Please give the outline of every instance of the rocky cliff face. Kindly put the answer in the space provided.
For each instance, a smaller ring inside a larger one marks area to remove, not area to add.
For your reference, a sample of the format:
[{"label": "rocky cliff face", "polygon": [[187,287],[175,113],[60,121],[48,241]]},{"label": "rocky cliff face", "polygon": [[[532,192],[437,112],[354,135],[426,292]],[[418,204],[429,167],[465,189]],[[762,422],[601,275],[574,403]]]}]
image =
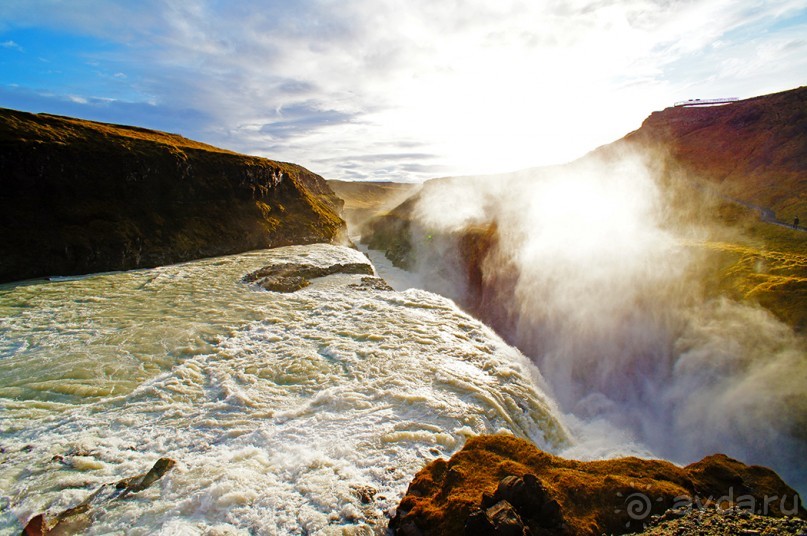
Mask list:
[{"label": "rocky cliff face", "polygon": [[[565,459],[543,452],[525,440],[503,435],[471,438],[463,449],[449,459],[436,459],[417,474],[404,496],[390,525],[396,534],[411,536],[469,534],[555,535],[578,536],[638,532],[671,509],[675,509],[670,518],[712,506],[723,508],[738,507],[750,515],[807,518],[799,496],[772,471],[761,466],[749,466],[722,455],[713,455],[683,468],[664,461],[630,458],[585,462]],[[679,534],[712,534],[708,532],[683,532]]]},{"label": "rocky cliff face", "polygon": [[0,235],[0,282],[52,275],[65,275],[156,266],[204,257],[285,245],[342,240],[346,228],[339,215],[342,204],[322,178],[297,165],[237,154],[175,135],[132,127],[97,123],[70,118],[0,109]]}]

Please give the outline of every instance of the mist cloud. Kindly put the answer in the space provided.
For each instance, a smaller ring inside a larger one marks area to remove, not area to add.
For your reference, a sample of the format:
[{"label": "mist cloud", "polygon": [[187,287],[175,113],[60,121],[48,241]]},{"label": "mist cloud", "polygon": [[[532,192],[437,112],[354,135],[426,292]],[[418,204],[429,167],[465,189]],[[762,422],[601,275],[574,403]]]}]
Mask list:
[{"label": "mist cloud", "polygon": [[562,408],[572,415],[583,443],[571,452],[577,456],[646,452],[687,464],[713,452],[726,452],[747,462],[773,466],[793,485],[804,489],[807,481],[802,459],[807,448],[807,342],[762,307],[730,300],[704,285],[710,267],[701,249],[691,247],[694,237],[709,236],[709,228],[670,217],[670,198],[655,180],[654,162],[641,155],[627,154],[608,162],[591,159],[569,166],[527,173],[519,177],[490,177],[427,183],[415,213],[415,249],[422,280],[427,288],[473,304],[457,239],[462,229],[493,222],[498,239],[480,264],[487,301],[472,305],[537,364]]}]

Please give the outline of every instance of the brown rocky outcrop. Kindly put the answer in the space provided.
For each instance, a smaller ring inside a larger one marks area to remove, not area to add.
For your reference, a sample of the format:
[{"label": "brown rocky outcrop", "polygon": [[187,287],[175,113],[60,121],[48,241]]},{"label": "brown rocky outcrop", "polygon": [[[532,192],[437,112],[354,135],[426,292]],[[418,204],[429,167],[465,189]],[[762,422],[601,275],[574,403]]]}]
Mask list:
[{"label": "brown rocky outcrop", "polygon": [[670,509],[689,510],[718,506],[725,509],[733,506],[750,511],[757,515],[779,517],[786,515],[807,519],[798,495],[771,470],[760,466],[749,466],[718,453],[684,468],[665,461],[630,458],[586,462],[564,459],[542,451],[527,441],[506,435],[476,436],[448,460],[434,460],[415,476],[390,523],[393,533],[410,536],[425,535],[574,535],[622,534],[639,531]]},{"label": "brown rocky outcrop", "polygon": [[52,275],[65,275],[156,266],[205,257],[285,245],[342,240],[345,226],[339,215],[342,204],[321,177],[297,165],[237,154],[175,135],[133,127],[103,124],[78,119],[0,109],[0,260],[0,282]]}]

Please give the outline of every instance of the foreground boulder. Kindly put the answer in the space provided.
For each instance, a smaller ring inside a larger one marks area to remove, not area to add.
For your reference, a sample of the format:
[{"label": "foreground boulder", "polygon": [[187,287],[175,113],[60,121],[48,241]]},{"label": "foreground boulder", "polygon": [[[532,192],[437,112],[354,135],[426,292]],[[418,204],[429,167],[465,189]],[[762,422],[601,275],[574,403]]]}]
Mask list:
[{"label": "foreground boulder", "polygon": [[694,510],[711,506],[742,508],[761,516],[793,516],[807,518],[798,494],[768,468],[746,465],[719,453],[683,468],[664,461],[633,458],[586,462],[563,459],[542,451],[527,441],[506,435],[474,437],[449,460],[439,459],[432,462],[415,476],[390,523],[395,534],[411,536],[424,535],[578,535],[621,534],[639,531],[670,509]]},{"label": "foreground boulder", "polygon": [[0,109],[0,260],[0,282],[52,275],[66,275],[147,267],[276,246],[341,241],[346,228],[339,214],[342,204],[322,178],[297,165],[237,154],[175,135],[133,127],[97,123],[78,119]]}]

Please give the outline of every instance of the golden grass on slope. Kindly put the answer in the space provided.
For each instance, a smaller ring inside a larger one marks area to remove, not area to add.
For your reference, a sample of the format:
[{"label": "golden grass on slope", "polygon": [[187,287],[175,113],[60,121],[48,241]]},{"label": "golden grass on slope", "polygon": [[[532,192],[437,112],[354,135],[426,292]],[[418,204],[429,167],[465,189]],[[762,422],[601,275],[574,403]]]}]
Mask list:
[{"label": "golden grass on slope", "polygon": [[188,139],[180,135],[131,126],[110,124],[48,114],[37,114],[3,109],[3,118],[11,130],[21,134],[25,138],[41,142],[66,143],[86,142],[91,139],[96,139],[99,134],[105,137],[147,141],[182,149],[195,149],[218,153],[237,154],[231,151]]},{"label": "golden grass on slope", "polygon": [[754,292],[759,290],[772,289],[791,282],[807,282],[807,255],[803,255],[778,251],[763,250],[733,243],[706,241],[685,241],[686,246],[703,248],[731,257],[731,264],[722,270],[721,274],[724,280],[734,282],[733,289],[742,293],[742,297],[747,299],[753,297]]},{"label": "golden grass on slope", "polygon": [[356,209],[371,210],[376,213],[380,213],[390,210],[406,199],[422,186],[418,184],[383,182],[351,182],[336,180],[327,180],[328,184],[338,196],[345,201],[345,209],[350,210]]},{"label": "golden grass on slope", "polygon": [[695,187],[695,182],[687,181],[678,184],[667,200],[672,216],[668,225],[673,229],[684,229],[684,234],[692,233],[689,240],[682,240],[682,244],[690,248],[696,261],[691,276],[699,281],[707,297],[727,296],[733,299],[761,305],[799,332],[807,328],[807,232],[763,220],[758,210]]},{"label": "golden grass on slope", "polygon": [[713,229],[709,240],[687,241],[685,245],[708,253],[711,269],[706,284],[714,287],[711,292],[726,294],[735,299],[757,303],[768,309],[783,321],[798,331],[802,331],[807,328],[807,232],[797,230],[761,221],[757,212],[742,206],[727,203],[719,207],[720,221],[727,226]]}]

